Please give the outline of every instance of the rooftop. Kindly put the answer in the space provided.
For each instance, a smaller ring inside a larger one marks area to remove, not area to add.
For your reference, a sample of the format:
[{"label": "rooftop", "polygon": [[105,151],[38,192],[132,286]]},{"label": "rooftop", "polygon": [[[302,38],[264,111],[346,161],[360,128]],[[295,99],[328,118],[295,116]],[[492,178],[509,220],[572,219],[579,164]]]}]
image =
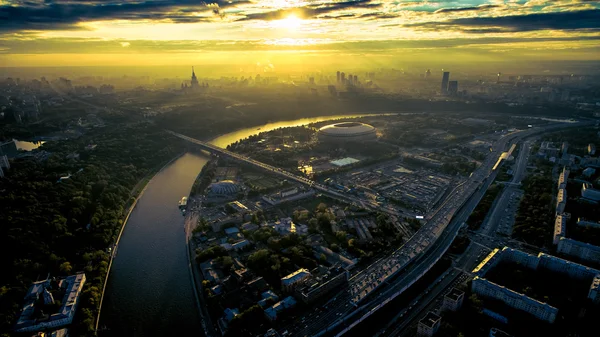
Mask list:
[{"label": "rooftop", "polygon": [[455,301],[457,301],[460,297],[464,295],[464,292],[455,288],[454,288],[445,296]]},{"label": "rooftop", "polygon": [[310,276],[310,272],[307,270],[303,268],[301,268],[293,273],[286,276],[281,279],[281,280],[284,285],[293,284],[297,282],[299,280],[305,277]]},{"label": "rooftop", "polygon": [[436,314],[432,312],[428,312],[426,316],[418,322],[421,324],[423,324],[431,328],[433,328],[441,319],[441,317]]}]

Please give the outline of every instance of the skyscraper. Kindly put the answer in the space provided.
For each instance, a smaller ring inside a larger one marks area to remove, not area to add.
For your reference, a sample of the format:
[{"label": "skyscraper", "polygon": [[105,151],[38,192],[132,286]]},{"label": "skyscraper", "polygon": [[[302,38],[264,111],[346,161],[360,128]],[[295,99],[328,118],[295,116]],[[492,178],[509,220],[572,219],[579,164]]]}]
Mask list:
[{"label": "skyscraper", "polygon": [[444,95],[448,93],[448,85],[450,73],[448,72],[443,72],[443,76],[441,86],[441,94]]},{"label": "skyscraper", "polygon": [[191,87],[193,89],[194,89],[198,88],[199,84],[196,76],[194,71],[194,67],[192,67]]},{"label": "skyscraper", "polygon": [[345,73],[343,72],[342,71],[340,76],[341,84],[345,84]]},{"label": "skyscraper", "polygon": [[458,81],[449,81],[447,90],[449,95],[454,96],[456,96],[458,93]]},{"label": "skyscraper", "polygon": [[356,75],[354,75],[353,80],[354,85],[358,85],[358,76]]},{"label": "skyscraper", "polygon": [[341,77],[340,78],[341,74],[340,71],[337,71],[336,76],[337,74],[337,83],[340,83]]}]

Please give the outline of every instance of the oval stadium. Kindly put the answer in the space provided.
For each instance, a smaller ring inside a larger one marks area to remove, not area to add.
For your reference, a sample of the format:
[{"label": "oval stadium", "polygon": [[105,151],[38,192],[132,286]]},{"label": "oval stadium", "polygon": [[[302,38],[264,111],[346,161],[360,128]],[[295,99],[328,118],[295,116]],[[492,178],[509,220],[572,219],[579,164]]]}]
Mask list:
[{"label": "oval stadium", "polygon": [[330,124],[319,129],[318,134],[318,140],[321,142],[341,143],[346,142],[356,142],[375,141],[377,138],[375,127],[370,125],[358,122],[341,122],[343,123]]}]

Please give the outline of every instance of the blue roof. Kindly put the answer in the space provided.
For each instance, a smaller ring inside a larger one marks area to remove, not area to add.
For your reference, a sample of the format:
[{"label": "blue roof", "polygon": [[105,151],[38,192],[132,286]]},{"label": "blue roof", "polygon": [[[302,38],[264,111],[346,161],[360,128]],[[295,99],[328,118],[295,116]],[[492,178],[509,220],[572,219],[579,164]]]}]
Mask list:
[{"label": "blue roof", "polygon": [[240,232],[238,228],[234,227],[229,227],[231,228],[227,228],[224,230],[226,234],[233,234],[238,233]]}]

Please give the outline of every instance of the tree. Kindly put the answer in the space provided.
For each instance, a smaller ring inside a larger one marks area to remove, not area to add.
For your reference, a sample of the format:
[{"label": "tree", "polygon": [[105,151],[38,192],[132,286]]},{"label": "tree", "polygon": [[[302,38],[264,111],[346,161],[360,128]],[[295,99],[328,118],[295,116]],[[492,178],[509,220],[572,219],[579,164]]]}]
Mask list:
[{"label": "tree", "polygon": [[60,265],[59,270],[62,272],[66,274],[70,274],[72,267],[70,263],[68,262],[64,262]]}]

